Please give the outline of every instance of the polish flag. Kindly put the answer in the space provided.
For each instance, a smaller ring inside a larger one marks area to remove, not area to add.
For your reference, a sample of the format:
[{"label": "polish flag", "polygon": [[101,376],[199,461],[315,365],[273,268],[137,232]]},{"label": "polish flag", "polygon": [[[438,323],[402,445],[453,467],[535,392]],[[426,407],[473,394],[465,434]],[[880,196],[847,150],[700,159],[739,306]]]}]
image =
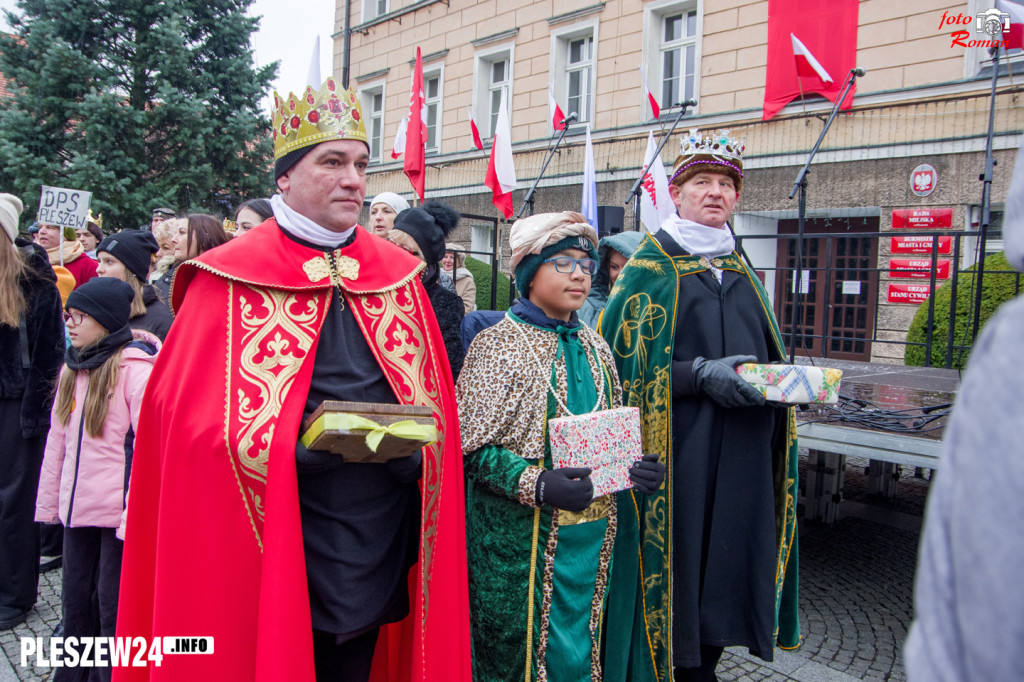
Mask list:
[{"label": "polish flag", "polygon": [[421,203],[424,199],[425,187],[425,146],[427,139],[426,112],[421,51],[418,45],[416,51],[416,58],[411,87],[409,117],[407,129],[407,142],[404,163],[404,171],[417,194]]},{"label": "polish flag", "polygon": [[549,104],[549,110],[554,131],[559,131],[563,129],[564,125],[565,115],[557,103],[554,96],[552,84],[549,82],[548,86]]},{"label": "polish flag", "polygon": [[799,39],[792,33],[790,33],[792,44],[793,52],[796,62],[797,73],[799,77],[817,79],[819,87],[824,87],[834,82],[832,78],[821,64]]},{"label": "polish flag", "polygon": [[497,121],[495,134],[485,181],[485,185],[493,191],[492,203],[500,210],[507,220],[513,216],[513,204],[512,193],[518,186],[514,167],[511,140],[510,126],[506,108],[506,91],[503,89]]},{"label": "polish flag", "polygon": [[479,131],[472,114],[472,110],[468,104],[467,106],[467,110],[472,133],[473,141],[475,148],[482,151],[483,149],[483,143]]},{"label": "polish flag", "polygon": [[643,87],[649,102],[653,116],[657,120],[660,116],[660,107],[649,87],[643,67],[641,65],[640,70],[642,79]]},{"label": "polish flag", "polygon": [[663,221],[670,217],[676,211],[668,190],[669,185],[665,167],[660,157],[655,155],[657,149],[652,132],[649,131],[648,143],[644,161],[645,172],[642,183],[642,191],[640,201],[640,211],[641,223],[647,232],[653,233],[658,231]]},{"label": "polish flag", "polygon": [[1007,50],[1024,48],[1024,7],[1020,4],[1006,0],[996,0],[995,4],[995,8],[1000,11],[1010,15],[1010,29],[1005,28],[1001,38],[1005,41],[1003,47]]},{"label": "polish flag", "polygon": [[403,116],[395,137],[391,154],[393,159],[398,159],[405,152],[407,130],[408,126],[408,116]]}]

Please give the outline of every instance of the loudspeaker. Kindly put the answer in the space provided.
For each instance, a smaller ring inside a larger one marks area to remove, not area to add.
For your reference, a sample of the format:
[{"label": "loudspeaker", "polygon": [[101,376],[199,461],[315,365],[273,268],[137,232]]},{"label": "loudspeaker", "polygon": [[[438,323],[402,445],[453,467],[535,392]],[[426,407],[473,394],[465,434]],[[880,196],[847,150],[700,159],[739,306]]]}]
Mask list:
[{"label": "loudspeaker", "polygon": [[625,209],[623,206],[617,206],[611,205],[607,206],[597,205],[598,225],[598,233],[601,238],[614,234],[621,233],[623,230]]}]

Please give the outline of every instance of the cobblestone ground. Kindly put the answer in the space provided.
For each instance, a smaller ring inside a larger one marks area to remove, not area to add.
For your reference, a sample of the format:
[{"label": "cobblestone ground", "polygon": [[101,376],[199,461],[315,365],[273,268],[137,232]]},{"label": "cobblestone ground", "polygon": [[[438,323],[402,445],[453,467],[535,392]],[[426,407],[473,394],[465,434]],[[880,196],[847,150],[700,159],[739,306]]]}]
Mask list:
[{"label": "cobblestone ground", "polygon": [[[895,501],[882,500],[867,494],[866,460],[848,457],[844,491],[845,500],[855,503],[844,508],[841,520],[831,527],[818,524],[800,525],[800,617],[804,643],[796,652],[777,652],[775,663],[765,664],[737,647],[725,651],[717,673],[722,682],[738,681],[765,682],[812,682],[816,680],[838,680],[905,681],[901,651],[912,616],[912,588],[919,532],[906,529],[908,520],[922,517],[929,480],[914,477],[913,468],[903,467]],[[61,570],[54,570],[40,576],[40,599],[26,623],[12,630],[0,632],[0,644],[18,680],[46,680],[48,670],[20,666],[20,637],[49,637],[59,621]],[[855,511],[854,507],[872,509],[871,521]],[[887,523],[886,515],[902,519],[901,523]],[[0,682],[7,682],[2,664],[0,660]]]}]

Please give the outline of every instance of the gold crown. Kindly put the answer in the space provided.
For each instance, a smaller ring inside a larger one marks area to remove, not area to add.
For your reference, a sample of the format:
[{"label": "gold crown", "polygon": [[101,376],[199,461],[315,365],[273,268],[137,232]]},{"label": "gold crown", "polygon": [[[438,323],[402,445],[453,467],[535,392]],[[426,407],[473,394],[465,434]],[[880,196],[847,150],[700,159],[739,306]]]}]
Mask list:
[{"label": "gold crown", "polygon": [[743,176],[743,153],[745,149],[744,141],[732,137],[727,130],[716,130],[714,134],[701,132],[697,129],[691,129],[689,134],[681,139],[681,154],[676,160],[670,183],[692,166],[713,165],[722,166],[722,173],[735,172],[741,180]]},{"label": "gold crown", "polygon": [[312,86],[307,86],[301,98],[290,92],[286,101],[282,99],[274,92],[273,130],[274,136],[274,155],[275,161],[294,150],[328,141],[352,139],[368,143],[365,127],[362,116],[360,103],[354,89],[346,90],[337,85],[333,78],[327,78],[319,90],[315,92]]},{"label": "gold crown", "polygon": [[225,217],[222,222],[223,229],[227,232],[233,234],[236,230],[236,222]]},{"label": "gold crown", "polygon": [[103,221],[103,215],[99,214],[98,216],[94,216],[90,208],[87,214],[87,221],[94,222],[102,231]]}]

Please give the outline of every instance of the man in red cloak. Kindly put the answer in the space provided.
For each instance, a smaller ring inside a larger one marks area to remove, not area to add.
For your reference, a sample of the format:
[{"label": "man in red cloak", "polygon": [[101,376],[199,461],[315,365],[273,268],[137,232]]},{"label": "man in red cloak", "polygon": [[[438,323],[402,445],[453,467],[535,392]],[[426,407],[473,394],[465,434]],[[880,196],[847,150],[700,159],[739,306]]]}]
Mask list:
[{"label": "man in red cloak", "polygon": [[[318,93],[309,86],[301,98],[275,99],[275,173],[281,193],[272,200],[275,215],[243,240],[235,240],[179,267],[170,296],[176,317],[151,378],[141,414],[131,477],[117,635],[143,639],[151,647],[156,637],[213,637],[213,653],[146,655],[148,668],[116,667],[114,680],[294,680],[454,681],[471,680],[461,452],[453,389],[441,335],[419,277],[421,261],[356,225],[366,191],[368,148],[357,98],[328,79]],[[431,406],[441,440],[407,457],[380,464],[345,463],[343,456],[308,450],[298,442],[301,422],[325,399]]]}]

